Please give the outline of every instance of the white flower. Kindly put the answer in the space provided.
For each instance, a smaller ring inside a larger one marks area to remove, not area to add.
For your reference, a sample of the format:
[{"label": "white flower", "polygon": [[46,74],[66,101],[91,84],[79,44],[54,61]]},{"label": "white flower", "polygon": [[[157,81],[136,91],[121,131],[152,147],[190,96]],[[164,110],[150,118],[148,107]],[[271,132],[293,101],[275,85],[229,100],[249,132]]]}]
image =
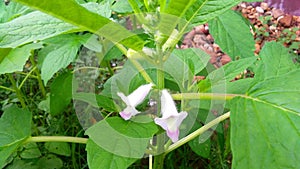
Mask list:
[{"label": "white flower", "polygon": [[178,113],[174,102],[171,96],[168,92],[167,90],[162,90],[161,103],[161,108],[162,118],[156,118],[154,119],[155,123],[161,126],[167,132],[167,136],[174,142],[178,141],[179,135],[179,127],[184,119],[188,116],[187,112],[182,112]]},{"label": "white flower", "polygon": [[154,84],[146,84],[148,85],[143,85],[139,87],[129,95],[127,96],[126,97],[123,93],[119,92],[117,94],[127,106],[124,110],[120,112],[120,115],[123,119],[128,120],[133,116],[134,116],[139,113],[140,113],[135,107],[141,103],[143,102],[143,101],[150,91],[153,85]]}]

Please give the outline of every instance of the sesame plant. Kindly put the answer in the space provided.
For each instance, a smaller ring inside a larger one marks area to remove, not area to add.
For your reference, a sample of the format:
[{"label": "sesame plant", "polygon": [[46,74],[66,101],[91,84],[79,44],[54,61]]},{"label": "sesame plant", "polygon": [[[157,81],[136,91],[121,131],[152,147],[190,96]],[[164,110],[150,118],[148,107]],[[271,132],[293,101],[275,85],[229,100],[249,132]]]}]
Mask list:
[{"label": "sesame plant", "polygon": [[[108,168],[128,168],[140,159],[147,158],[149,162],[149,168],[164,169],[165,156],[186,143],[191,149],[201,156],[204,149],[203,145],[208,143],[212,135],[229,130],[228,144],[224,149],[232,151],[232,168],[242,169],[279,168],[300,168],[298,161],[300,148],[300,85],[299,67],[294,63],[287,48],[277,42],[267,42],[258,56],[254,56],[254,40],[247,23],[240,14],[230,10],[242,0],[121,0],[117,1],[111,0],[67,0],[59,1],[37,0],[16,0],[0,2],[0,74],[11,85],[1,84],[0,88],[15,97],[14,101],[8,97],[2,104],[3,113],[0,120],[0,166],[9,168],[17,158],[40,157],[39,142],[45,143],[45,148],[59,155],[68,155],[68,147],[59,152],[51,147],[66,147],[70,143],[86,145],[87,163],[89,169]],[[178,46],[183,36],[195,26],[208,23],[210,31],[216,42],[233,61],[217,69],[209,63],[210,56],[204,50],[193,48],[179,50]],[[73,113],[77,114],[78,120],[85,131],[83,137],[45,135],[42,128],[37,127],[39,123],[48,123],[51,119],[63,116],[71,108]],[[19,162],[23,168],[63,168],[54,158],[48,157],[31,163]],[[35,89],[38,96],[33,97],[24,90],[27,83],[36,81]],[[254,77],[236,80],[235,77],[249,68],[254,71]],[[37,121],[38,116],[47,116],[46,121]],[[197,80],[196,76],[205,76],[205,79]],[[36,107],[30,105],[35,98]],[[48,166],[50,158],[53,166]]]}]

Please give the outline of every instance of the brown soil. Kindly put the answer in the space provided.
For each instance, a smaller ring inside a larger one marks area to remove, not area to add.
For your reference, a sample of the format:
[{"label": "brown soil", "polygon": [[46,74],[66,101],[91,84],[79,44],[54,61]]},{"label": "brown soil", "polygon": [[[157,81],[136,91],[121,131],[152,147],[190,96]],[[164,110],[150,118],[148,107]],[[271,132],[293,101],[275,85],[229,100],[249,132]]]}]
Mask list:
[{"label": "brown soil", "polygon": [[[270,41],[279,41],[283,43],[286,47],[290,47],[293,43],[295,47],[290,50],[298,56],[300,52],[299,48],[300,42],[300,16],[293,16],[283,12],[281,10],[269,7],[267,3],[262,3],[257,6],[253,6],[249,3],[242,3],[233,9],[242,13],[242,15],[249,20],[253,27],[251,31],[256,42],[255,47],[254,55],[258,55],[265,42]],[[217,68],[231,61],[230,57],[223,52],[218,45],[214,43],[214,39],[209,33],[209,27],[206,23],[205,25],[200,25],[196,27],[190,32],[186,35],[180,48],[188,48],[192,47],[196,48],[200,48],[206,51],[211,57],[210,62]]]}]

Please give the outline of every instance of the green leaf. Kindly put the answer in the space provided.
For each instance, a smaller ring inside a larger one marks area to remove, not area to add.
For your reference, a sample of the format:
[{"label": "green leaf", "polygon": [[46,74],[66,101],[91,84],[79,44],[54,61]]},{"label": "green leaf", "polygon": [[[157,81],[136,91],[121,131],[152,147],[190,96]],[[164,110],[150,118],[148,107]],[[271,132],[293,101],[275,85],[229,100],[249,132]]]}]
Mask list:
[{"label": "green leaf", "polygon": [[46,156],[39,159],[36,165],[38,167],[36,168],[51,169],[58,169],[63,168],[63,161],[59,158],[54,155],[49,154],[49,155]]},{"label": "green leaf", "polygon": [[[129,158],[142,158],[149,143],[149,141],[158,130],[157,126],[149,117],[145,116],[137,116],[130,121],[126,121],[119,117],[113,117],[105,119],[99,122],[87,130],[86,133],[90,138],[92,140],[99,146],[105,150],[115,155],[121,156]],[[108,157],[102,157],[102,159],[106,159]]]},{"label": "green leaf", "polygon": [[211,141],[212,140],[208,139],[204,142],[203,143],[199,141],[199,137],[196,138],[192,140],[188,143],[192,150],[194,152],[198,155],[204,158],[208,158],[210,157],[211,145]]},{"label": "green leaf", "polygon": [[109,169],[125,169],[127,168],[137,160],[138,159],[132,158],[124,157],[116,155],[107,151],[99,146],[94,142],[90,139],[89,139],[86,147],[87,155],[88,165],[90,169],[98,169],[102,168]]},{"label": "green leaf", "polygon": [[288,49],[279,43],[275,42],[268,42],[270,43],[266,43],[261,51],[259,56],[260,56],[262,63],[261,63],[259,71],[255,73],[260,75],[258,80],[260,80],[274,77],[278,77],[283,75],[291,71],[296,69],[296,65],[293,63],[291,55],[289,53]]},{"label": "green leaf", "polygon": [[10,50],[7,56],[6,55],[0,63],[0,74],[11,73],[15,72],[16,71],[23,71],[23,68],[25,64],[29,57],[32,53],[31,52],[32,50],[42,48],[42,44],[38,43],[35,43],[27,45],[14,49]]},{"label": "green leaf", "polygon": [[18,3],[12,2],[9,3],[9,5],[5,5],[4,1],[0,1],[0,23],[3,23],[11,20],[27,13],[31,11],[29,8]]},{"label": "green leaf", "polygon": [[170,0],[167,5],[167,6],[164,11],[161,12],[165,13],[179,17],[182,17],[186,11],[187,10],[189,9],[193,2],[195,2],[195,0]]},{"label": "green leaf", "polygon": [[215,40],[216,43],[220,46],[223,51],[229,55],[232,59],[239,58],[245,58],[253,56],[254,54],[255,47],[254,46],[255,42],[252,34],[251,34],[249,26],[245,23],[241,16],[234,11],[230,10],[228,10],[228,11],[210,21],[209,22],[210,28],[210,32],[213,36]]},{"label": "green leaf", "polygon": [[32,115],[30,111],[20,109],[15,106],[12,106],[4,110],[4,114],[2,116],[0,120],[0,166],[1,168],[4,164],[7,158],[23,143],[26,138],[30,137],[31,133],[31,119]]},{"label": "green leaf", "polygon": [[221,1],[211,0],[195,0],[193,4],[188,10],[186,13],[185,17],[188,22],[194,24],[192,25],[196,25],[203,24],[212,19],[220,15],[234,6],[241,2],[241,0],[224,0],[220,2]]},{"label": "green leaf", "polygon": [[241,73],[254,63],[257,59],[255,57],[251,57],[249,58],[242,59],[235,61],[229,62],[229,63],[220,68],[215,70],[208,75],[206,79],[201,81],[198,85],[202,92],[205,91],[209,91],[212,87],[215,91],[219,91],[223,90],[223,92],[226,92],[226,85],[229,83],[235,83],[233,82],[229,82],[232,80],[239,74]]},{"label": "green leaf", "polygon": [[[133,10],[128,1],[120,0],[119,0],[115,2],[112,7],[112,10],[118,13],[132,13],[133,11]],[[139,7],[140,7],[143,5],[138,1],[136,1]]]},{"label": "green leaf", "polygon": [[69,34],[65,35],[61,35],[53,38],[44,41],[49,44],[39,52],[40,57],[39,63],[41,66],[41,75],[42,79],[44,82],[44,84],[47,84],[48,80],[51,79],[54,74],[61,69],[67,67],[70,63],[74,61],[77,55],[80,45],[81,47],[81,40],[87,37],[85,37],[73,34]]},{"label": "green leaf", "polygon": [[128,31],[124,28],[108,19],[97,14],[89,11],[72,0],[57,1],[39,0],[16,0],[16,1],[42,11],[60,19],[77,26],[83,30],[87,30],[98,35],[103,36],[111,41],[120,43],[128,47],[133,49],[138,50],[142,49],[144,42],[136,35]]},{"label": "green leaf", "polygon": [[300,149],[299,139],[300,141],[300,106],[299,102],[300,88],[300,77],[299,70],[297,70],[284,75],[284,80],[278,77],[262,81],[255,84],[248,92],[248,96],[235,98],[232,100],[233,104],[231,108],[231,144],[233,156],[233,163],[232,167],[237,169],[252,168],[250,169],[272,168],[270,169],[300,168],[300,164],[296,162],[300,157],[299,153]]},{"label": "green leaf", "polygon": [[94,93],[85,93],[81,92],[79,93],[75,93],[73,94],[73,98],[74,100],[78,100],[83,101],[88,103],[94,107],[99,108],[103,108],[108,111],[113,112],[118,112],[120,111],[118,107],[115,104],[112,99],[106,96],[102,95],[98,95]]},{"label": "green leaf", "polygon": [[36,143],[30,142],[32,143],[25,144],[24,147],[25,151],[24,149],[21,154],[20,153],[21,158],[28,159],[37,158],[41,156],[41,153]]},{"label": "green leaf", "polygon": [[45,148],[50,152],[56,154],[64,156],[69,156],[71,155],[71,151],[70,146],[68,143],[60,142],[46,142],[45,144]]},{"label": "green leaf", "polygon": [[198,73],[203,70],[206,66],[210,59],[210,55],[209,55],[202,50],[197,48],[190,48],[186,49],[175,49],[173,52],[173,54],[179,58],[188,65],[189,65],[190,70],[192,71],[194,75]]},{"label": "green leaf", "polygon": [[24,168],[29,169],[38,169],[38,167],[34,165],[34,163],[33,162],[29,162],[25,160],[21,160],[20,158],[15,158],[11,164],[10,164],[6,167],[4,168],[7,169],[18,169],[22,168],[26,169]]},{"label": "green leaf", "polygon": [[[23,16],[17,18],[11,21],[6,23],[0,24],[0,47],[9,47],[14,48],[29,42],[46,39],[52,37],[56,36],[63,33],[80,31],[79,28],[68,23],[63,22],[63,21],[41,12],[35,11]],[[107,5],[102,6],[95,3],[88,3],[83,5],[88,9],[99,14],[103,14],[103,11],[107,11]]]},{"label": "green leaf", "polygon": [[50,113],[53,115],[57,115],[63,112],[67,106],[68,106],[71,101],[72,97],[72,73],[68,72],[62,74],[55,78],[50,87],[51,92],[50,97]]},{"label": "green leaf", "polygon": [[192,82],[194,75],[201,71],[207,64],[210,58],[210,56],[201,50],[196,48],[192,48],[190,49],[178,50],[174,50],[172,54],[164,64],[164,68],[163,70],[170,76],[166,76],[167,79],[172,81],[176,83],[180,89],[180,91],[183,91],[187,89],[192,83]]}]

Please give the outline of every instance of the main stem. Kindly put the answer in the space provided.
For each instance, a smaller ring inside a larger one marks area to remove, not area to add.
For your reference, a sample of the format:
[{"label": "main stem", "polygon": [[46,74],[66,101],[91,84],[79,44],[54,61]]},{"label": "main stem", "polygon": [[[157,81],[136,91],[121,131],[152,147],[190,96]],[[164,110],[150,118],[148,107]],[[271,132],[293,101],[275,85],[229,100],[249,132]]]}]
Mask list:
[{"label": "main stem", "polygon": [[[162,169],[163,167],[165,155],[164,150],[165,152],[164,143],[164,134],[159,134],[156,139],[157,152],[162,154],[160,154],[155,156],[154,159],[154,169]],[[160,90],[164,88],[164,74],[163,67],[162,56],[158,56],[158,58],[157,62],[159,66],[158,65],[157,74],[157,86]],[[158,106],[158,116],[162,115],[161,114],[161,113],[159,110],[159,109],[161,106],[162,105]]]}]

